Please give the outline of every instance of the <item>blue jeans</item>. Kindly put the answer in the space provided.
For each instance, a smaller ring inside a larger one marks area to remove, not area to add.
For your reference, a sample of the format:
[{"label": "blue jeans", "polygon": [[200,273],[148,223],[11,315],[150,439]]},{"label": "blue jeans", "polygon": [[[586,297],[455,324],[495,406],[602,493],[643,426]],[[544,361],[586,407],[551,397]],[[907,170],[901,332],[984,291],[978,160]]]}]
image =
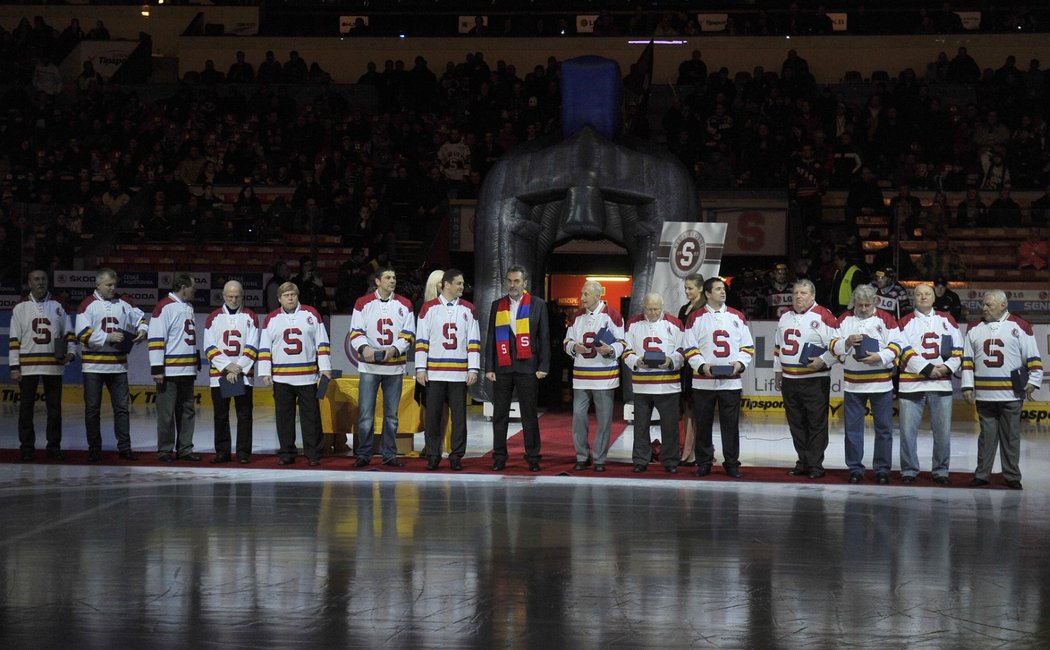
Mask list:
[{"label": "blue jeans", "polygon": [[85,409],[85,426],[88,445],[90,450],[102,450],[102,439],[100,427],[100,420],[102,393],[102,387],[107,386],[113,411],[114,430],[118,451],[131,450],[129,406],[129,391],[127,373],[97,373],[83,372]]},{"label": "blue jeans", "polygon": [[359,406],[357,459],[371,459],[373,455],[375,407],[378,391],[381,387],[383,395],[383,422],[379,450],[384,462],[395,459],[397,455],[396,437],[398,426],[398,414],[402,389],[403,374],[385,375],[371,373],[361,373],[359,377]]},{"label": "blue jeans", "polygon": [[931,475],[948,477],[950,458],[950,431],[952,404],[952,393],[923,392],[921,393],[902,393],[899,397],[900,447],[901,476],[916,477],[920,470],[920,464],[917,453],[917,434],[925,407],[929,407],[931,425],[933,436],[933,449]]},{"label": "blue jeans", "polygon": [[873,457],[873,468],[876,473],[889,473],[891,468],[892,452],[892,405],[893,395],[890,390],[883,393],[866,393],[844,392],[845,428],[845,460],[850,473],[863,473],[865,468],[863,461],[864,455],[865,407],[869,402],[874,423],[875,435]]}]

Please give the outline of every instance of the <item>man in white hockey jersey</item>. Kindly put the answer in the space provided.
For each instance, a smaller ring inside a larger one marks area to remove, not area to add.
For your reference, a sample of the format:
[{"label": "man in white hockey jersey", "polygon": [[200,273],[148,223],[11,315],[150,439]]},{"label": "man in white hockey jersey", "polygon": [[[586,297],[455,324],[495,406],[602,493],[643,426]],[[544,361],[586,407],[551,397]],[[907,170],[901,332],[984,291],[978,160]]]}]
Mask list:
[{"label": "man in white hockey jersey", "polygon": [[964,397],[968,403],[976,403],[980,425],[977,466],[970,487],[982,487],[989,484],[997,446],[1001,451],[1002,476],[1009,488],[1021,490],[1022,486],[1019,466],[1021,409],[1024,399],[1031,399],[1034,392],[1042,384],[1043,366],[1032,328],[1026,321],[1009,313],[1006,295],[1001,289],[985,293],[982,306],[983,320],[970,324],[964,339],[961,383]]},{"label": "man in white hockey jersey", "polygon": [[645,472],[652,456],[650,429],[654,407],[659,413],[661,434],[660,462],[668,473],[676,473],[679,460],[679,407],[681,387],[680,368],[685,364],[681,351],[683,344],[683,326],[679,320],[664,311],[664,302],[661,293],[650,293],[645,296],[643,303],[643,314],[634,316],[627,321],[625,336],[627,347],[622,356],[625,363],[630,370],[634,400],[634,441],[632,453],[633,473]]},{"label": "man in white hockey jersey", "polygon": [[461,299],[465,284],[463,273],[456,269],[448,269],[441,278],[438,296],[421,307],[417,322],[415,362],[417,383],[426,387],[425,450],[428,470],[437,470],[442,454],[442,412],[446,404],[450,410],[451,432],[451,449],[449,455],[449,466],[455,471],[462,471],[462,458],[466,449],[466,388],[477,381],[480,370],[480,332],[473,305]]},{"label": "man in white hockey jersey", "polygon": [[195,426],[194,382],[200,366],[193,307],[191,302],[196,290],[194,280],[186,274],[178,274],[174,277],[172,291],[155,306],[148,327],[149,362],[157,393],[156,399],[158,459],[163,462],[170,462],[174,459],[199,462],[201,456],[193,452],[193,437]]},{"label": "man in white hockey jersey", "polygon": [[350,345],[357,353],[359,361],[359,386],[357,440],[355,468],[369,465],[374,451],[374,432],[375,410],[379,389],[383,394],[383,423],[379,443],[379,450],[383,466],[404,467],[404,463],[397,458],[396,436],[399,422],[398,415],[408,351],[413,342],[415,327],[415,319],[411,302],[404,297],[394,293],[397,284],[396,271],[388,265],[377,269],[374,274],[375,291],[359,298],[355,303],[351,318]]},{"label": "man in white hockey jersey", "polygon": [[253,389],[250,374],[258,357],[259,335],[258,319],[254,312],[243,305],[243,285],[233,279],[223,286],[223,305],[210,314],[205,322],[204,349],[210,366],[209,375],[213,407],[215,456],[210,463],[225,463],[231,460],[232,445],[229,410],[231,397],[223,397],[220,381],[223,377],[230,384],[243,383],[243,393],[232,397],[237,415],[236,455],[239,463],[249,464],[253,445]]},{"label": "man in white hockey jersey", "polygon": [[850,483],[860,483],[864,476],[864,424],[866,408],[870,406],[874,426],[873,467],[879,484],[888,484],[892,461],[893,375],[903,347],[899,329],[895,319],[887,312],[875,307],[877,297],[875,288],[868,283],[853,289],[852,308],[844,313],[838,322],[838,335],[832,340],[830,349],[844,365],[844,410],[845,456]]},{"label": "man in white hockey jersey", "polygon": [[824,476],[823,460],[828,443],[828,419],[830,384],[830,366],[835,358],[827,349],[836,332],[837,321],[830,311],[815,302],[815,286],[809,279],[800,279],[793,285],[793,309],[780,317],[775,335],[774,352],[775,389],[782,391],[786,416],[798,459],[787,475],[818,479]]},{"label": "man in white hockey jersey", "polygon": [[120,459],[138,460],[132,449],[130,436],[129,393],[127,374],[127,351],[131,345],[147,338],[147,325],[143,311],[134,307],[126,298],[117,296],[117,274],[113,269],[103,268],[96,272],[96,290],[79,304],[74,327],[78,341],[82,347],[82,369],[84,380],[85,420],[86,434],[89,450],[88,461],[97,462],[102,459],[100,420],[102,389],[104,385],[108,390],[113,411],[114,429]]},{"label": "man in white hockey jersey", "polygon": [[303,444],[303,450],[310,466],[318,466],[324,450],[316,383],[319,375],[331,379],[330,341],[321,316],[314,308],[298,303],[299,291],[295,283],[285,282],[278,287],[279,307],[267,315],[260,334],[258,375],[263,386],[273,386],[278,443],[278,465],[294,464],[297,454],[295,420],[298,405]]},{"label": "man in white hockey jersey", "polygon": [[931,479],[941,485],[949,485],[950,447],[952,404],[952,376],[962,365],[962,337],[955,319],[946,312],[936,311],[933,307],[936,297],[934,286],[920,283],[914,290],[915,308],[898,322],[905,347],[901,358],[898,397],[900,437],[901,482],[913,483],[921,470],[917,451],[917,434],[924,410],[928,407],[933,438]]},{"label": "man in white hockey jersey", "polygon": [[75,358],[71,347],[75,343],[72,320],[64,306],[52,297],[48,290],[48,273],[40,269],[29,272],[27,279],[29,294],[13,307],[9,333],[9,363],[11,380],[20,384],[18,430],[22,462],[34,460],[36,439],[33,417],[37,388],[42,383],[46,407],[46,443],[47,457],[52,460],[64,460],[61,449],[62,429],[62,413],[61,398],[64,367]]},{"label": "man in white hockey jersey", "polygon": [[704,291],[707,301],[706,306],[692,314],[686,330],[686,357],[694,372],[692,383],[693,410],[695,421],[695,453],[697,465],[696,476],[702,477],[710,474],[714,459],[713,432],[714,410],[717,405],[724,461],[723,465],[725,473],[732,478],[741,478],[739,455],[739,422],[742,388],[741,375],[751,363],[754,356],[754,342],[747,319],[742,312],[726,306],[726,284],[720,277],[712,277],[704,282]]},{"label": "man in white hockey jersey", "polygon": [[[610,442],[615,390],[619,385],[618,359],[625,349],[622,315],[601,299],[605,289],[597,281],[586,281],[581,290],[581,309],[575,314],[562,347],[573,360],[573,439],[576,457],[575,471],[580,471],[593,462],[595,472],[604,472]],[[593,448],[589,444],[589,431],[588,412],[592,401],[595,405],[597,428]]]}]

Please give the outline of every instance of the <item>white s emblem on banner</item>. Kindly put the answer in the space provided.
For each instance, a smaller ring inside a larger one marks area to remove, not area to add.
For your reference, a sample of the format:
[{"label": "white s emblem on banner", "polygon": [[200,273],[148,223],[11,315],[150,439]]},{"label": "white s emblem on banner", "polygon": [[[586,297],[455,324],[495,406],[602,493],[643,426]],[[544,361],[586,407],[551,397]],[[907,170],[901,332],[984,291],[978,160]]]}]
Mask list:
[{"label": "white s emblem on banner", "polygon": [[682,279],[693,273],[700,273],[705,279],[718,274],[728,224],[708,222],[664,222],[654,270],[651,291],[664,295],[665,311],[676,313],[677,307],[686,302]]}]

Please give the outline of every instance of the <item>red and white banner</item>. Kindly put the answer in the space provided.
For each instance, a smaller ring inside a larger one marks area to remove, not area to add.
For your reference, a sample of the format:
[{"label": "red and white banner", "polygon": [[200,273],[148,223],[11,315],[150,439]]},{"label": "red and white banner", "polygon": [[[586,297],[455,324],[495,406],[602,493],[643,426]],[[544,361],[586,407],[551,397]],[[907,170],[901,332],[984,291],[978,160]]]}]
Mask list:
[{"label": "red and white banner", "polygon": [[763,209],[729,209],[707,210],[709,220],[720,222],[728,225],[724,255],[760,256],[783,256],[785,252],[786,220],[786,210],[762,208]]}]

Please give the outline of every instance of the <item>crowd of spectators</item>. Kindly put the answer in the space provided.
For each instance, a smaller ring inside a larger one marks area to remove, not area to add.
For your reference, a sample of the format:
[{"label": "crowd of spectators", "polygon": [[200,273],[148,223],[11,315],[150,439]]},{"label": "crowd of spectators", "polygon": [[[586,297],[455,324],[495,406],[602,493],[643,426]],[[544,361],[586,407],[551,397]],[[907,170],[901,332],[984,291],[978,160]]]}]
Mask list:
[{"label": "crowd of spectators", "polygon": [[[283,58],[270,51],[261,62],[246,61],[242,52],[224,72],[212,63],[188,75],[171,95],[153,100],[134,88],[87,82],[53,95],[35,86],[12,59],[0,66],[22,82],[7,89],[0,131],[10,177],[3,183],[0,215],[5,243],[24,241],[27,228],[38,235],[34,264],[48,268],[69,263],[80,235],[123,231],[124,236],[163,240],[272,239],[285,233],[336,234],[346,245],[394,256],[397,238],[425,239],[443,221],[450,198],[477,198],[486,171],[506,151],[520,143],[558,133],[560,63],[554,57],[526,72],[475,51],[434,71],[421,55],[409,66],[397,59],[367,65],[354,92],[331,84],[328,75],[293,51]],[[1044,117],[1049,79],[1035,59],[1023,70],[1014,61],[977,63],[961,47],[952,58],[942,54],[921,75],[911,70],[852,88],[815,79],[803,57],[791,49],[779,70],[709,70],[699,50],[680,65],[674,104],[663,115],[638,116],[637,68],[628,73],[628,125],[634,135],[666,140],[668,149],[692,170],[701,188],[789,188],[802,220],[816,231],[825,190],[848,190],[847,220],[881,209],[885,184],[901,195],[916,190],[975,192],[961,207],[937,201],[929,209],[901,199],[889,202],[900,237],[941,237],[949,225],[1020,225],[1020,211],[1010,204],[1010,188],[1044,188],[1050,180],[1050,151]],[[961,90],[969,99],[962,103],[941,99],[943,88]],[[216,186],[240,188],[234,204],[215,193]],[[4,53],[34,33],[4,36]],[[274,187],[289,190],[268,204],[258,197]],[[1047,211],[1032,210],[1032,225],[1046,225]]]}]

